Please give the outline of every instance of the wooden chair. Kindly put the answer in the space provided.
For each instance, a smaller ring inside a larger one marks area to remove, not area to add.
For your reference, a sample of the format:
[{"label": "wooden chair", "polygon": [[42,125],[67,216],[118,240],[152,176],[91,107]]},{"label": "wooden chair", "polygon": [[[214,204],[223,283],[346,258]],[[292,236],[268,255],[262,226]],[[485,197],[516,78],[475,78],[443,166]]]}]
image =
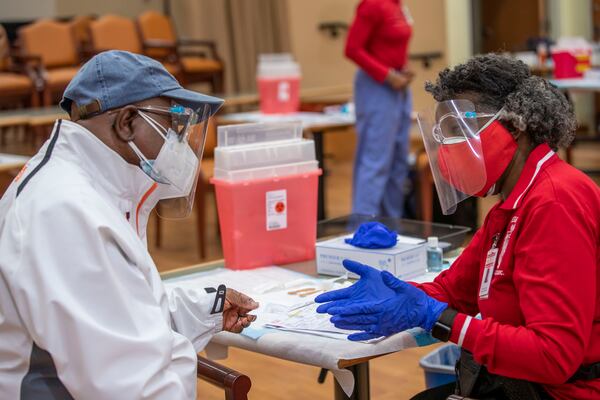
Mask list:
[{"label": "wooden chair", "polygon": [[210,383],[225,390],[225,400],[247,400],[247,395],[251,387],[251,381],[249,377],[219,364],[202,357],[198,357],[198,363],[197,374],[198,378]]},{"label": "wooden chair", "polygon": [[98,19],[90,22],[90,33],[92,52],[96,54],[108,50],[121,50],[144,55],[149,48],[163,51],[166,56],[159,59],[163,64],[167,70],[179,80],[181,79],[181,68],[175,56],[169,56],[174,53],[174,45],[162,43],[156,44],[144,44],[141,40],[135,22],[127,18],[115,15],[105,15]]},{"label": "wooden chair", "polygon": [[79,70],[79,59],[70,24],[47,19],[42,19],[20,29],[18,33],[19,46],[22,56],[38,60],[41,66],[42,98],[43,105],[48,106],[55,103],[59,99],[67,85]]},{"label": "wooden chair", "polygon": [[[168,44],[174,46],[176,50],[176,55],[181,65],[184,83],[207,82],[211,85],[213,93],[224,93],[224,67],[216,49],[215,41],[203,40],[178,39],[170,18],[156,11],[146,11],[137,18],[137,22],[142,40],[146,44],[147,54],[152,57],[163,57],[167,54],[150,46],[158,44]],[[195,48],[202,48],[206,51],[192,50]]]},{"label": "wooden chair", "polygon": [[[17,108],[20,106],[28,106],[35,107],[39,106],[39,99],[36,89],[36,83],[40,83],[38,69],[32,67],[32,63],[27,63],[26,59],[15,53],[11,54],[11,48],[4,28],[0,24],[0,108],[6,107]],[[37,65],[39,69],[39,62]]]},{"label": "wooden chair", "polygon": [[84,62],[91,57],[91,48],[90,25],[94,18],[92,15],[81,15],[73,18],[68,24],[70,25],[72,32],[80,57],[80,62]]}]

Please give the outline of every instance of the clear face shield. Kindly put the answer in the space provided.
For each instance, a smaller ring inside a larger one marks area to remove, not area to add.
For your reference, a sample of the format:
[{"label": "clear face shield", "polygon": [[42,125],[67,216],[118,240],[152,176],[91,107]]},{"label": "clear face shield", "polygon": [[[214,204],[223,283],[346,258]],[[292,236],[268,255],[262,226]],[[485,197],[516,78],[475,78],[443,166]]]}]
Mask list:
[{"label": "clear face shield", "polygon": [[164,218],[184,218],[190,215],[193,205],[206,136],[210,113],[210,105],[205,105],[197,111],[178,105],[170,107],[146,106],[138,106],[140,116],[165,140],[155,160],[149,160],[145,157],[133,142],[129,142],[131,147],[141,160],[142,169],[154,180],[158,183],[157,193],[160,198],[157,208],[157,213]]},{"label": "clear face shield", "polygon": [[462,99],[440,102],[432,109],[418,114],[418,122],[430,164],[442,211],[446,215],[453,214],[456,210],[457,204],[481,191],[485,187],[488,180],[481,138],[480,133],[496,119],[498,114],[478,112],[471,101]]}]

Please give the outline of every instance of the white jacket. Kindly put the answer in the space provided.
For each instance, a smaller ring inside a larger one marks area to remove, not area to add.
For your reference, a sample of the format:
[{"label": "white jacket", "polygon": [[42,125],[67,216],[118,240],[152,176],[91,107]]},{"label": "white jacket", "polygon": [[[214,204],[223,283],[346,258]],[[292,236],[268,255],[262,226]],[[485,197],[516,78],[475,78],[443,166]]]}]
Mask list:
[{"label": "white jacket", "polygon": [[223,292],[200,288],[194,291],[175,290],[167,296],[155,265],[147,251],[145,234],[148,217],[158,200],[161,185],[156,185],[139,167],[129,164],[81,125],[63,120],[56,123],[51,137],[30,161],[0,201],[0,399],[170,399],[196,399],[196,354],[222,326]]}]

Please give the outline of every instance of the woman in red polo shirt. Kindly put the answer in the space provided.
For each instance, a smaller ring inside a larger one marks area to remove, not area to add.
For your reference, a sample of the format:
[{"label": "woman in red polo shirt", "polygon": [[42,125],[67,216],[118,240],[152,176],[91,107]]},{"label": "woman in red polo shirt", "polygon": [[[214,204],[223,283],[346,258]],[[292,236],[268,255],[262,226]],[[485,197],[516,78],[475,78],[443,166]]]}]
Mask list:
[{"label": "woman in red polo shirt", "polygon": [[421,327],[439,339],[456,343],[462,348],[458,384],[440,387],[417,395],[413,399],[445,399],[451,392],[477,399],[600,399],[600,188],[587,176],[561,160],[555,153],[558,148],[568,146],[573,139],[576,125],[572,109],[565,96],[543,79],[531,75],[527,66],[520,61],[493,54],[473,58],[465,64],[441,72],[436,83],[428,83],[426,88],[438,102],[430,118],[420,114],[419,121],[442,208],[447,213],[452,212],[457,203],[470,196],[500,195],[500,201],[488,214],[482,227],[450,269],[441,273],[432,283],[414,285],[399,280],[389,274],[347,260],[344,265],[361,275],[361,279],[349,288],[323,294],[315,300],[326,303],[317,310],[333,315],[332,322],[340,328],[358,330],[350,339],[361,340],[390,335],[409,328]]},{"label": "woman in red polo shirt", "polygon": [[402,217],[404,199],[403,188],[405,179],[408,173],[408,164],[407,160],[412,107],[412,99],[408,87],[413,75],[405,69],[406,65],[408,44],[412,33],[411,20],[407,10],[399,0],[362,0],[358,6],[355,18],[348,35],[345,54],[360,67],[355,77],[354,97],[356,112],[356,127],[358,138],[355,158],[353,188],[353,213],[397,217]]}]

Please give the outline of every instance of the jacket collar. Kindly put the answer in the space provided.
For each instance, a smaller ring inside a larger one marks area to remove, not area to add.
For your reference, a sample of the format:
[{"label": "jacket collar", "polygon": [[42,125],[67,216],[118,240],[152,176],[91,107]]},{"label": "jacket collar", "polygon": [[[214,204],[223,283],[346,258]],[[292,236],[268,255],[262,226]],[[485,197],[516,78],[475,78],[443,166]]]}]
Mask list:
[{"label": "jacket collar", "polygon": [[[56,156],[74,163],[89,176],[92,184],[96,189],[103,193],[108,200],[121,210],[128,212],[138,234],[144,235],[147,216],[158,201],[156,194],[157,184],[138,167],[127,162],[118,154],[107,146],[92,133],[81,125],[64,119],[61,124],[60,135],[56,143],[55,152]],[[124,203],[128,205],[127,210],[123,210]]]},{"label": "jacket collar", "polygon": [[524,197],[532,186],[541,172],[549,165],[555,162],[558,158],[557,154],[545,143],[537,146],[530,154],[527,160],[519,178],[515,186],[505,201],[500,204],[500,208],[506,210],[513,210],[519,207]]}]

